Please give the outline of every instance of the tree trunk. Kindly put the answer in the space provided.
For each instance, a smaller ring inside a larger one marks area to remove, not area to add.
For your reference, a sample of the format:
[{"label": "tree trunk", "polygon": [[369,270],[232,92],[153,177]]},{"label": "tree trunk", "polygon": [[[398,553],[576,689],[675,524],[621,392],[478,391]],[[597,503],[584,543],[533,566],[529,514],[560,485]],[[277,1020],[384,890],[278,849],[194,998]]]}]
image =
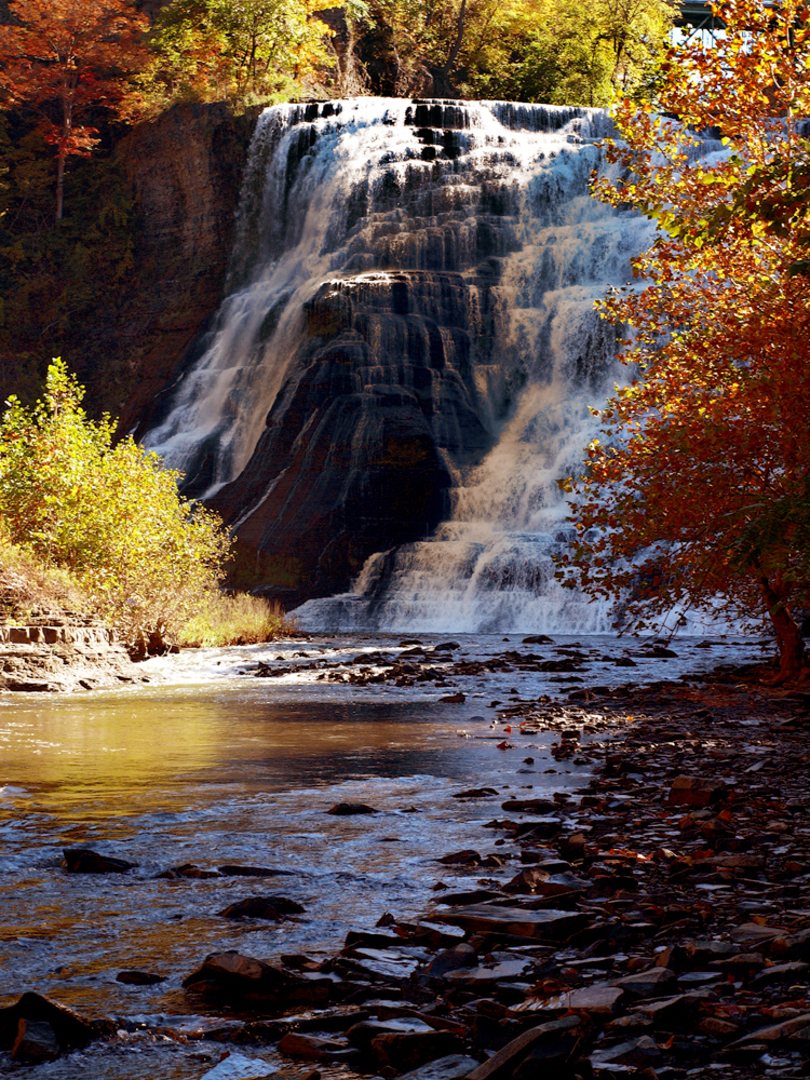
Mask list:
[{"label": "tree trunk", "polygon": [[464,34],[466,13],[466,0],[461,0],[461,4],[457,20],[457,33],[455,42],[447,59],[446,62],[440,70],[442,74],[449,78],[461,48]]},{"label": "tree trunk", "polygon": [[62,101],[62,122],[61,141],[58,147],[57,162],[56,207],[56,222],[61,221],[63,217],[64,197],[64,187],[66,160],[69,149],[72,125],[73,102],[71,93],[64,97]]},{"label": "tree trunk", "polygon": [[64,191],[65,157],[61,153],[57,158],[57,173],[56,196],[56,220],[61,221],[63,217]]},{"label": "tree trunk", "polygon": [[763,596],[776,634],[779,654],[779,682],[786,682],[798,678],[802,668],[804,648],[800,629],[788,611],[783,598],[767,578],[763,577],[760,579]]}]

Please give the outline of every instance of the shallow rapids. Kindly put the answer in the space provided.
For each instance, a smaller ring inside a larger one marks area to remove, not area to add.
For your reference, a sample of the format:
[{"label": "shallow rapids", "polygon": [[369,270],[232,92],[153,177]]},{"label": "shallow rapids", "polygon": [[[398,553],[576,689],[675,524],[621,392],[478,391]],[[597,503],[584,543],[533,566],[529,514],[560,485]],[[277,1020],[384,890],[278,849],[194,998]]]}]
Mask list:
[{"label": "shallow rapids", "polygon": [[[353,637],[194,653],[151,663],[155,684],[143,688],[69,695],[6,695],[0,699],[0,1005],[11,1004],[23,991],[34,990],[89,1015],[115,1015],[122,1025],[121,1045],[89,1050],[93,1077],[193,1077],[204,1073],[191,1043],[186,1054],[153,1034],[164,1025],[192,1029],[207,1021],[193,1017],[181,981],[211,952],[232,948],[264,959],[301,951],[317,958],[339,949],[349,928],[373,926],[386,910],[408,919],[429,911],[439,879],[456,889],[476,887],[483,874],[498,877],[499,870],[466,870],[437,865],[438,856],[464,848],[497,853],[495,835],[483,828],[510,793],[545,795],[587,785],[589,762],[557,762],[550,753],[554,732],[512,737],[513,749],[503,750],[497,706],[564,694],[582,684],[646,683],[760,655],[756,646],[715,638],[709,647],[691,638],[676,643],[677,658],[642,659],[632,671],[615,665],[616,658],[638,646],[605,638],[581,639],[576,648],[587,657],[583,676],[506,671],[453,679],[450,691],[424,682],[411,687],[326,682],[319,675],[375,666],[375,656],[400,654],[399,639]],[[305,906],[304,915],[280,924],[229,921],[217,914],[232,902],[256,894],[282,894]],[[138,863],[124,875],[73,875],[60,868],[62,848],[81,846]],[[265,879],[230,877],[170,880],[156,875],[188,862],[208,871],[229,863],[280,869],[285,875]],[[530,651],[518,638],[460,636],[454,656],[484,661],[510,650]],[[124,986],[115,976],[126,969],[156,972],[166,980],[152,987]],[[334,817],[325,812],[340,801],[365,802],[379,812],[363,817]],[[60,1078],[76,1075],[73,1056],[38,1068],[37,1076]],[[466,801],[452,796],[467,787],[492,786],[501,797]],[[149,1051],[148,1071],[130,1071],[134,1054]],[[591,721],[584,726],[583,746],[605,734]],[[559,638],[543,652],[572,651],[573,639]],[[253,676],[259,664],[287,672],[278,678]],[[467,696],[461,704],[438,701],[452,691]],[[444,639],[422,637],[428,649]]]}]

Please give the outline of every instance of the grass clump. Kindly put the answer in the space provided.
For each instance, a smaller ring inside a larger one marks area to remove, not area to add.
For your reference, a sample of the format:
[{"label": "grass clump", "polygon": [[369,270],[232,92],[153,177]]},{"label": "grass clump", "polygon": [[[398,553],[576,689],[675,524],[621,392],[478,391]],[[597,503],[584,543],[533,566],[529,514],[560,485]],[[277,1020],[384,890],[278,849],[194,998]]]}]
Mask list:
[{"label": "grass clump", "polygon": [[198,611],[180,629],[177,636],[177,644],[187,647],[209,647],[258,643],[295,635],[296,627],[286,618],[279,604],[243,593],[223,594],[206,596]]}]

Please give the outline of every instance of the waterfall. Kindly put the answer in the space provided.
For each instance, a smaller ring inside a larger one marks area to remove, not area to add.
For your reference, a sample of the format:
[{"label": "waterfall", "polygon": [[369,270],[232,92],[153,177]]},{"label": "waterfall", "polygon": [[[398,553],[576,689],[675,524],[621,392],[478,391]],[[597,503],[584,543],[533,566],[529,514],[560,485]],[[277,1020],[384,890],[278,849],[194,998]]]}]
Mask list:
[{"label": "waterfall", "polygon": [[234,527],[265,592],[302,599],[342,584],[338,595],[307,600],[294,614],[303,629],[602,632],[610,627],[606,610],[555,584],[552,557],[573,539],[556,479],[576,471],[594,424],[588,406],[600,404],[623,374],[615,359],[615,331],[593,309],[608,287],[628,282],[630,258],[651,244],[654,227],[638,215],[604,206],[587,195],[590,173],[601,166],[598,142],[610,129],[601,110],[490,102],[470,103],[359,99],[268,108],[259,119],[245,176],[226,298],[146,445],[187,474],[187,489],[212,501]]}]

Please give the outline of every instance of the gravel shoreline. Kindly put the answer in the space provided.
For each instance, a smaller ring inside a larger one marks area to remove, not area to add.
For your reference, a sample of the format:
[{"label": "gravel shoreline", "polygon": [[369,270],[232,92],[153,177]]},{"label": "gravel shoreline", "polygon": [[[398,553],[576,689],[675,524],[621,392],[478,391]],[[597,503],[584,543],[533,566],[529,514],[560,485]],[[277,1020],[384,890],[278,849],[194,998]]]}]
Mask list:
[{"label": "gravel shoreline", "polygon": [[[384,912],[376,926],[350,934],[343,950],[325,960],[296,953],[276,965],[234,952],[214,954],[184,980],[191,1007],[211,1019],[196,1030],[152,1032],[194,1047],[201,1077],[227,1052],[232,1077],[252,1075],[270,1059],[290,1076],[415,1076],[420,1080],[544,1080],[623,1076],[749,1078],[810,1076],[810,825],[806,773],[810,757],[810,693],[758,686],[749,672],[728,669],[696,683],[679,681],[624,689],[577,688],[562,701],[512,701],[498,712],[504,754],[520,754],[522,737],[555,730],[554,757],[592,763],[593,778],[584,788],[548,799],[520,799],[491,787],[458,792],[459,799],[485,799],[495,813],[476,849],[437,853],[437,881],[423,920],[404,922]],[[33,1063],[52,1032],[51,1057],[127,1030],[98,1023],[59,1037],[64,1025],[56,1006],[30,995],[0,1013],[0,1048]],[[480,874],[475,890],[454,891],[453,874]]]}]

